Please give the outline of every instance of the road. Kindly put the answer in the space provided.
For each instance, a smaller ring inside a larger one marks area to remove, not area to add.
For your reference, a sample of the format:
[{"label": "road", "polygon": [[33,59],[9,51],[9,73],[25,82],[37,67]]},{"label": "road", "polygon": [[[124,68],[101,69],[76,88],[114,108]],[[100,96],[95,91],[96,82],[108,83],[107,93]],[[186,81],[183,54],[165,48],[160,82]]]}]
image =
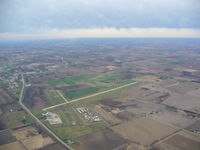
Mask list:
[{"label": "road", "polygon": [[23,109],[33,117],[45,130],[46,128],[46,132],[47,131],[58,141],[62,144],[68,149],[70,150],[74,150],[73,148],[68,145],[64,142],[56,135],[42,123],[29,109],[24,105],[22,101],[23,99],[23,95],[25,87],[25,83],[24,78],[22,73],[22,88],[19,99],[19,103]]},{"label": "road", "polygon": [[134,83],[130,83],[119,87],[104,91],[100,92],[87,96],[76,99],[69,101],[65,101],[67,102],[62,103],[52,106],[45,108],[42,110],[44,111],[54,108],[67,104],[72,103],[85,99],[89,98],[103,94],[113,91],[123,88],[136,84],[138,83],[136,82],[132,82]]},{"label": "road", "polygon": [[179,82],[177,82],[175,83],[170,85],[165,88],[169,88],[174,86],[179,85]]},{"label": "road", "polygon": [[60,97],[66,102],[68,102],[68,101],[59,90],[56,90]]}]

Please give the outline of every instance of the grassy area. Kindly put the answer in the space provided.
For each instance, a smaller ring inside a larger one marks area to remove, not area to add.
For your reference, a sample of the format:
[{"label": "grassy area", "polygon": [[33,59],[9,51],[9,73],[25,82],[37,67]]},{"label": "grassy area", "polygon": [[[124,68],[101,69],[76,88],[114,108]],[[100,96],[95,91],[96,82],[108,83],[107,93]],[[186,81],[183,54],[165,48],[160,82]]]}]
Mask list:
[{"label": "grassy area", "polygon": [[184,63],[182,62],[168,62],[170,63],[160,64],[163,66],[169,66],[180,65]]},{"label": "grassy area", "polygon": [[170,106],[165,106],[165,109],[169,111],[173,111],[176,112],[178,110],[174,107]]},{"label": "grassy area", "polygon": [[68,86],[77,84],[78,82],[85,81],[85,82],[91,78],[95,76],[96,75],[90,74],[88,75],[84,75],[76,76],[68,78],[56,80],[49,80],[45,82],[53,86]]},{"label": "grassy area", "polygon": [[86,96],[97,92],[101,89],[97,87],[89,87],[91,88],[87,88],[75,90],[69,91],[64,93],[65,97],[67,97],[69,99],[73,99],[85,96]]},{"label": "grassy area", "polygon": [[11,127],[13,127],[25,124],[33,123],[34,121],[34,120],[30,115],[23,111],[19,111],[17,112],[8,112],[2,117],[2,121],[5,125],[6,123],[6,126]]},{"label": "grassy area", "polygon": [[108,90],[114,88],[118,87],[131,83],[136,82],[133,80],[123,80],[119,82],[116,82],[116,84],[105,87],[104,86],[94,87],[87,88],[83,89],[74,90],[66,92],[64,92],[65,97],[69,100],[70,100],[86,96],[99,92]]},{"label": "grassy area", "polygon": [[137,84],[133,85],[131,85],[131,86],[116,90],[117,91],[114,91],[103,94],[93,97],[81,100],[81,101],[74,102],[72,105],[75,107],[83,106],[87,106],[87,107],[91,108],[96,105],[100,103],[101,100],[106,99],[115,99],[122,98],[126,96],[128,96],[126,92],[125,93],[126,89],[129,89],[136,86]]},{"label": "grassy area", "polygon": [[75,142],[70,145],[74,147],[77,146],[80,144],[75,138],[78,136],[84,135],[92,132],[97,131],[101,128],[102,128],[108,125],[106,122],[102,121],[97,122],[85,123],[83,119],[77,114],[71,105],[66,105],[58,108],[52,109],[51,112],[56,113],[61,119],[63,123],[61,124],[54,125],[50,125],[46,120],[41,114],[41,112],[36,114],[37,117],[52,131],[64,141],[65,141],[67,144],[68,140],[73,140],[71,141]]},{"label": "grassy area", "polygon": [[57,80],[51,80],[46,82],[49,84],[55,86],[66,86],[82,84],[90,86],[87,88],[77,89],[68,91],[63,93],[66,98],[70,100],[86,96],[93,94],[97,92],[104,91],[113,88],[118,87],[135,81],[128,79],[124,79],[120,72],[114,71],[111,72],[109,72],[102,74],[91,74],[87,75],[75,76],[70,78]]},{"label": "grassy area", "polygon": [[71,126],[55,127],[56,126],[52,127],[51,125],[51,127],[55,133],[60,136],[62,140],[71,139],[75,138],[75,137],[83,135],[97,131],[101,128],[105,127],[107,125],[106,123],[101,121],[102,122],[96,122],[92,124],[83,125],[85,124]]},{"label": "grassy area", "polygon": [[46,89],[45,92],[46,97],[47,97],[51,104],[52,105],[54,105],[65,102],[63,99],[64,98],[61,98],[57,91],[52,89]]},{"label": "grassy area", "polygon": [[77,76],[72,77],[64,79],[56,80],[48,80],[47,83],[54,86],[62,86],[66,85],[67,86],[80,84],[84,84],[95,87],[99,87],[101,86],[105,87],[113,85],[116,83],[124,80],[123,77],[120,72],[106,72],[108,73],[100,74],[92,74]]},{"label": "grassy area", "polygon": [[161,79],[172,79],[173,77],[168,75],[158,74],[151,74]]},{"label": "grassy area", "polygon": [[133,76],[133,78],[137,78],[145,75],[141,73],[134,73]]}]

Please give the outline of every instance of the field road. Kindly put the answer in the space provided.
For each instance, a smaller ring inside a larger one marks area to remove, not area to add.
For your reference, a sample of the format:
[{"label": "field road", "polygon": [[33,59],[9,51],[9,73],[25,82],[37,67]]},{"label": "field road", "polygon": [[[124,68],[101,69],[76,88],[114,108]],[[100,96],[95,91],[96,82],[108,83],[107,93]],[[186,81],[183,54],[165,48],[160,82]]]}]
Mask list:
[{"label": "field road", "polygon": [[172,84],[166,87],[167,88],[168,88],[179,85],[181,83],[178,82],[173,84]]},{"label": "field road", "polygon": [[68,102],[68,101],[59,90],[56,90],[60,97],[66,102]]},{"label": "field road", "polygon": [[44,111],[54,108],[67,104],[72,103],[85,99],[89,98],[103,94],[113,91],[123,88],[136,84],[138,82],[132,82],[134,83],[130,83],[119,87],[104,91],[100,92],[87,96],[76,99],[69,101],[65,101],[67,102],[62,103],[52,106],[45,108],[42,110]]},{"label": "field road", "polygon": [[25,83],[24,78],[22,73],[22,88],[19,99],[19,103],[23,109],[33,117],[45,130],[46,128],[46,132],[47,131],[58,141],[62,144],[68,149],[70,150],[74,150],[73,148],[68,145],[64,142],[56,135],[42,123],[29,109],[24,105],[22,101],[23,99],[23,95],[25,87]]}]

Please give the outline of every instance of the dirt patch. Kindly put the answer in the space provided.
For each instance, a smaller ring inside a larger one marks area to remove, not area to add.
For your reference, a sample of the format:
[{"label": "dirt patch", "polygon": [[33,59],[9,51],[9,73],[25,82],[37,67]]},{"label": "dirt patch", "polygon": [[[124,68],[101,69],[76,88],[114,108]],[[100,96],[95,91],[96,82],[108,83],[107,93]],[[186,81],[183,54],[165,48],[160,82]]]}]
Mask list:
[{"label": "dirt patch", "polygon": [[200,93],[199,95],[200,90],[198,89],[199,90],[195,90],[185,93],[181,94],[179,93],[171,92],[170,95],[163,103],[167,105],[182,109],[192,111],[199,113],[200,113],[200,103],[199,99]]},{"label": "dirt patch", "polygon": [[117,118],[118,118],[124,121],[127,121],[134,117],[134,114],[130,112],[126,111],[122,111],[124,112],[120,112],[116,114]]},{"label": "dirt patch", "polygon": [[167,126],[151,119],[147,118],[137,118],[123,123],[122,124],[111,127],[114,131],[120,134],[123,138],[128,139],[136,143],[141,144],[147,146],[151,145],[152,143],[165,137],[176,131],[177,130],[169,126]]},{"label": "dirt patch", "polygon": [[196,121],[192,119],[185,116],[186,115],[179,114],[175,112],[163,111],[163,112],[152,115],[151,117],[161,122],[174,125],[178,127],[185,128],[191,125]]},{"label": "dirt patch", "polygon": [[62,146],[61,144],[55,143],[56,144],[51,144],[37,150],[67,150],[66,147]]},{"label": "dirt patch", "polygon": [[104,119],[113,123],[113,124],[118,123],[121,121],[115,117],[112,113],[104,110],[101,106],[102,105],[96,105],[94,109],[94,111],[101,115]]},{"label": "dirt patch", "polygon": [[134,114],[134,115],[149,114],[153,112],[158,112],[164,108],[163,106],[156,104],[150,103],[146,103],[139,101],[135,101],[136,106],[132,105],[125,108],[125,110]]},{"label": "dirt patch", "polygon": [[127,109],[125,108],[130,107],[139,108],[140,106],[139,102],[138,102],[134,100],[128,100],[130,101],[124,102],[122,103],[117,106],[118,108],[123,109]]},{"label": "dirt patch", "polygon": [[132,79],[138,81],[143,82],[156,82],[161,81],[158,77],[152,76],[148,75],[150,76],[144,76],[136,78],[134,78]]},{"label": "dirt patch", "polygon": [[188,129],[194,131],[199,130],[200,132],[200,120],[197,120],[196,122],[187,128]]},{"label": "dirt patch", "polygon": [[39,135],[34,136],[21,140],[21,141],[25,146],[26,147],[30,150],[33,150],[41,148],[45,146],[53,143],[53,140],[49,137],[43,137],[43,136],[39,134]]},{"label": "dirt patch", "polygon": [[163,80],[158,84],[162,87],[167,87],[176,83],[177,83],[177,81],[173,79],[166,79],[164,80]]},{"label": "dirt patch", "polygon": [[121,72],[121,76],[122,75],[124,79],[131,79],[133,77],[133,73],[128,70],[125,70]]},{"label": "dirt patch", "polygon": [[119,147],[128,143],[128,141],[123,138],[118,134],[114,132],[110,129],[104,129],[95,133],[88,134],[80,137],[77,139],[81,141],[81,145],[75,149],[80,150],[110,150]]},{"label": "dirt patch", "polygon": [[106,105],[104,106],[115,107],[119,104],[121,104],[121,102],[112,100],[113,99],[103,99],[105,100],[101,100],[101,104]]},{"label": "dirt patch", "polygon": [[175,86],[173,86],[168,88],[169,90],[180,94],[184,94],[193,90],[195,90],[195,87],[189,86],[191,85],[183,84],[179,84]]},{"label": "dirt patch", "polygon": [[170,94],[166,92],[154,91],[155,92],[144,94],[143,97],[142,95],[140,99],[145,101],[149,101],[154,103],[159,104],[165,101],[170,95]]},{"label": "dirt patch", "polygon": [[128,145],[126,149],[123,150],[145,150],[145,147],[143,145],[139,145],[134,143],[132,143]]},{"label": "dirt patch", "polygon": [[164,142],[165,143],[173,146],[174,147],[175,147],[181,150],[190,150],[188,149],[195,150],[199,150],[200,148],[200,142],[194,140],[184,136],[177,134],[175,135],[169,139]]},{"label": "dirt patch", "polygon": [[34,136],[39,134],[37,130],[34,128],[30,126],[27,127],[15,130],[12,132],[15,137],[18,139],[16,140],[22,140],[27,138],[30,137]]},{"label": "dirt patch", "polygon": [[13,131],[13,134],[20,143],[22,143],[27,149],[31,150],[38,149],[50,144],[54,143],[54,142],[52,138],[48,136],[44,136],[40,134],[39,133],[36,129],[30,126],[22,128],[21,128]]},{"label": "dirt patch", "polygon": [[110,65],[105,67],[107,68],[105,69],[112,70],[116,70],[118,67]]}]

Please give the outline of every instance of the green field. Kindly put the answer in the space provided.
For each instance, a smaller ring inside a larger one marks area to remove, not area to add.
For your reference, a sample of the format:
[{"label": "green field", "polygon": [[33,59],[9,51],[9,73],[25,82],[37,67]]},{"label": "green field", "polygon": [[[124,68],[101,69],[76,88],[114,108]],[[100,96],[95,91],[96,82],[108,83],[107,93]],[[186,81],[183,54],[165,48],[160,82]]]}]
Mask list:
[{"label": "green field", "polygon": [[47,83],[53,86],[60,87],[66,86],[70,86],[82,84],[89,86],[86,88],[71,90],[66,92],[63,91],[63,95],[69,100],[70,100],[82,97],[93,94],[98,92],[107,90],[113,88],[118,87],[135,81],[128,79],[124,79],[120,72],[114,71],[116,72],[109,72],[102,74],[93,74],[77,76],[72,77],[64,79],[56,80],[49,80],[45,83]]},{"label": "green field", "polygon": [[165,106],[165,109],[169,111],[173,111],[176,112],[177,110],[177,108],[170,106]]},{"label": "green field", "polygon": [[74,90],[67,92],[64,93],[65,97],[67,97],[69,99],[73,99],[81,97],[95,93],[99,91],[99,88],[95,87],[91,87],[91,88],[80,89],[78,90]]},{"label": "green field", "polygon": [[184,63],[182,62],[168,62],[170,63],[160,64],[163,66],[171,66],[180,65]]},{"label": "green field", "polygon": [[85,81],[85,82],[89,80],[91,78],[95,76],[96,75],[90,74],[88,75],[86,75],[76,76],[68,78],[56,80],[48,80],[46,83],[50,84],[48,85],[57,86],[68,86],[77,84],[77,83]]},{"label": "green field", "polygon": [[75,102],[70,105],[73,105],[75,107],[88,106],[86,107],[92,108],[96,105],[98,105],[99,104],[101,100],[106,99],[115,99],[122,98],[128,96],[126,92],[127,89],[133,88],[138,85],[142,83],[138,83],[133,85],[120,89],[110,92],[98,95],[99,96],[93,96],[95,97],[88,98]]}]

